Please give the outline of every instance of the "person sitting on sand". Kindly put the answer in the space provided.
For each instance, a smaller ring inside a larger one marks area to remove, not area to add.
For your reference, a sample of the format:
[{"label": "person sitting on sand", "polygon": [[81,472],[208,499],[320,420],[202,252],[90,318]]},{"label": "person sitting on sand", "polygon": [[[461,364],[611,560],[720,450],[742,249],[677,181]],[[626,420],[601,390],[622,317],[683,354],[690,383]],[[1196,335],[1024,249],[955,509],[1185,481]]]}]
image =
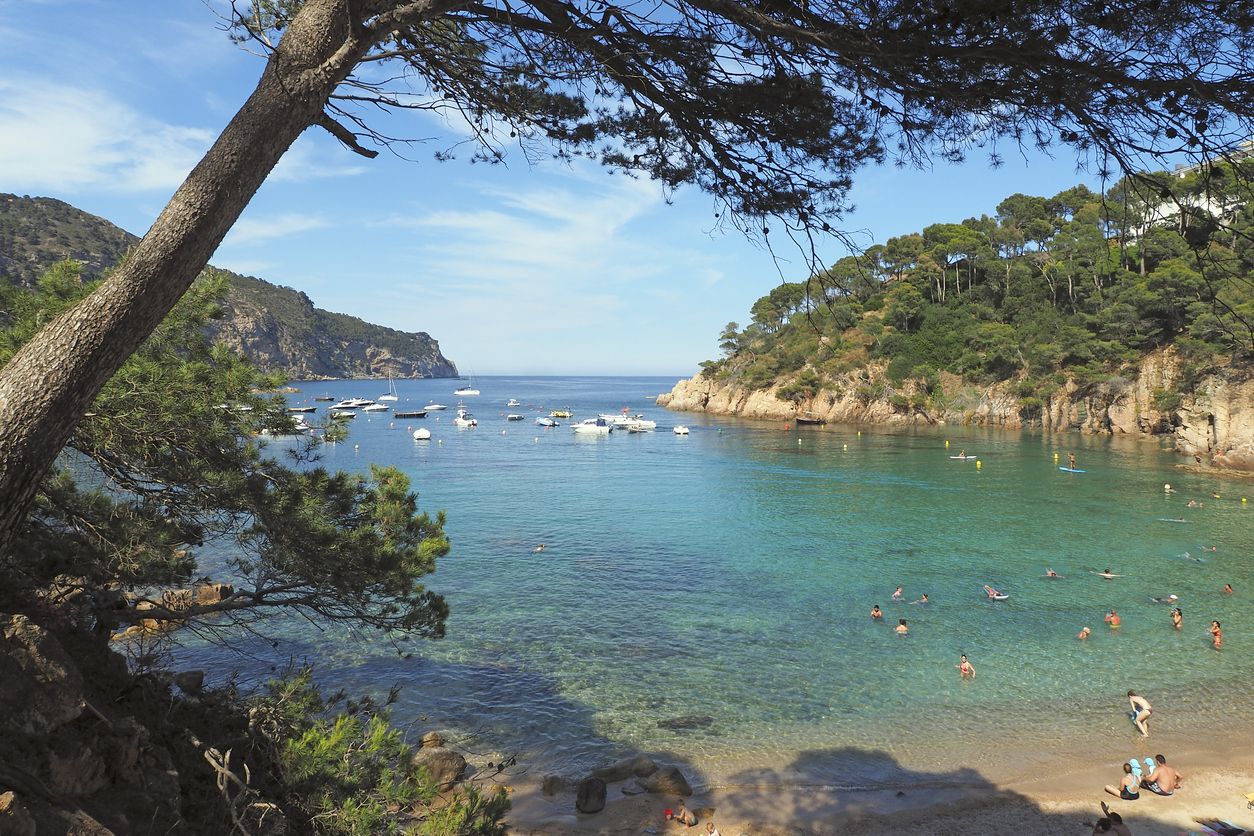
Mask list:
[{"label": "person sitting on sand", "polygon": [[1155,758],[1157,765],[1151,775],[1143,778],[1141,786],[1159,795],[1170,796],[1181,786],[1183,777],[1175,768],[1168,766],[1164,755],[1158,754]]},{"label": "person sitting on sand", "polygon": [[1177,607],[1172,610],[1171,617],[1173,628],[1179,632],[1182,628],[1182,613],[1181,608]]},{"label": "person sitting on sand", "polygon": [[1121,618],[1113,608],[1107,612],[1104,620],[1112,629],[1116,629],[1120,627],[1121,623]]},{"label": "person sitting on sand", "polygon": [[908,628],[906,619],[899,619],[899,625],[895,628],[895,632],[900,635],[904,635],[908,634]]},{"label": "person sitting on sand", "polygon": [[1214,619],[1209,630],[1213,638],[1213,645],[1214,649],[1218,650],[1222,648],[1222,632],[1220,622]]},{"label": "person sitting on sand", "polygon": [[1111,785],[1105,785],[1104,790],[1108,793],[1124,800],[1138,800],[1139,794],[1137,779],[1133,773],[1131,765],[1125,761],[1123,765],[1123,775],[1117,788]]},{"label": "person sitting on sand", "polygon": [[697,818],[691,811],[687,810],[684,801],[681,799],[677,801],[677,806],[668,816],[669,820],[676,822],[688,827],[693,826],[697,824]]},{"label": "person sitting on sand", "polygon": [[882,611],[878,604],[874,604],[872,608],[870,614],[871,618],[876,619],[882,619],[883,615]]},{"label": "person sitting on sand", "polygon": [[899,585],[891,596],[893,600],[903,600],[904,596],[903,587]]},{"label": "person sitting on sand", "polygon": [[720,832],[715,826],[712,822],[707,822],[706,833],[707,831],[707,836],[721,836]]},{"label": "person sitting on sand", "polygon": [[976,671],[974,667],[968,660],[966,655],[962,653],[960,663],[956,666],[960,671],[962,679],[972,678],[973,680],[976,676]]},{"label": "person sitting on sand", "polygon": [[985,584],[983,588],[986,592],[987,596],[991,599],[999,597],[1003,595],[1000,591],[994,588],[989,585]]},{"label": "person sitting on sand", "polygon": [[1087,639],[1091,632],[1091,628],[1084,626],[1080,632],[1077,636],[1077,639],[1082,640]]},{"label": "person sitting on sand", "polygon": [[1110,831],[1118,836],[1132,836],[1131,832],[1128,827],[1124,824],[1120,814],[1110,810],[1105,802],[1101,802],[1101,807],[1103,814],[1110,820]]},{"label": "person sitting on sand", "polygon": [[1137,694],[1130,689],[1127,694],[1133,714],[1133,720],[1139,732],[1145,737],[1149,736],[1147,725],[1148,718],[1151,716],[1152,708],[1147,699]]}]

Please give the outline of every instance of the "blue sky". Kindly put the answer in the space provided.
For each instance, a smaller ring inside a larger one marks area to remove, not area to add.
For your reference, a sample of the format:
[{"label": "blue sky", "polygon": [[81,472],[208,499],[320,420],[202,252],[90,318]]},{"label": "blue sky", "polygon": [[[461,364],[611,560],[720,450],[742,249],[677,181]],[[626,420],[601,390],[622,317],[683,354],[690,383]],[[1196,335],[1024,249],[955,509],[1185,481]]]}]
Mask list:
[{"label": "blue sky", "polygon": [[[390,131],[433,140],[406,150],[407,161],[385,152],[373,162],[346,151],[322,131],[308,131],[287,154],[213,258],[213,264],[304,291],[320,307],[404,330],[429,332],[464,373],[691,375],[701,360],[717,356],[717,334],[728,321],[745,322],[750,304],[782,279],[801,280],[806,270],[799,255],[784,250],[781,263],[733,231],[716,231],[712,200],[695,190],[682,191],[668,202],[658,185],[611,174],[590,164],[528,164],[515,149],[503,166],[472,165],[464,152],[452,162],[436,162],[433,154],[463,138],[458,127],[424,114],[406,114],[389,124]],[[199,0],[0,0],[0,191],[60,198],[142,235],[181,180],[246,98],[262,69],[262,60],[229,42],[210,3]],[[978,156],[961,168],[942,164],[929,171],[883,167],[861,171],[852,194],[858,209],[839,224],[867,243],[984,213],[1014,191],[1050,196],[1082,180],[1097,188],[1094,177],[1078,174],[1066,149],[1056,158],[1007,154],[1007,164],[993,171]],[[847,253],[833,242],[823,251],[828,264]]]}]

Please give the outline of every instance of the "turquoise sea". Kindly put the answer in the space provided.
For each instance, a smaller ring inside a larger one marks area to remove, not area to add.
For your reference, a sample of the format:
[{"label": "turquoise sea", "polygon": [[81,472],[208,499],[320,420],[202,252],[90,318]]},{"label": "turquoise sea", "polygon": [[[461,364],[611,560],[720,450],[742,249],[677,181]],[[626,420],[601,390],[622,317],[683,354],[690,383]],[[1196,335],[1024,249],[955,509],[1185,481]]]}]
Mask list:
[{"label": "turquoise sea", "polygon": [[[796,761],[799,752],[862,747],[916,765],[942,766],[967,742],[998,738],[1000,751],[1125,747],[1136,742],[1123,695],[1132,687],[1155,702],[1154,737],[1195,743],[1198,734],[1248,740],[1254,724],[1254,559],[1254,483],[1182,471],[1183,460],[1156,441],[949,427],[806,427],[670,412],[651,403],[675,378],[478,377],[480,396],[463,399],[481,421],[473,430],[452,427],[452,410],[420,420],[359,415],[347,441],[324,449],[329,467],[363,471],[372,462],[397,465],[411,476],[424,510],[446,509],[453,550],[428,581],[451,605],[447,639],[420,644],[413,659],[402,659],[384,637],[313,631],[306,623],[279,626],[279,648],[257,642],[244,657],[210,647],[189,647],[185,661],[258,679],[287,658],[314,661],[321,679],[355,692],[403,688],[394,716],[399,723],[473,736],[472,750],[516,753],[536,773],[576,774],[627,752],[671,753],[711,783]],[[534,418],[561,406],[581,417],[628,408],[659,421],[656,433],[590,437],[534,425]],[[303,382],[290,404],[311,404],[317,395],[376,397],[387,385],[378,381]],[[452,380],[397,381],[401,408],[457,401]],[[1185,629],[1172,631],[1169,607],[1151,599],[1178,594]],[[975,681],[962,682],[954,666],[964,652],[978,669]],[[1225,647],[1216,653],[1206,631],[1212,618],[1223,622]],[[874,782],[839,765],[830,780]],[[984,582],[1011,594],[1005,603],[985,600]],[[1124,618],[1118,632],[1102,624],[1109,606]],[[1086,474],[1061,473],[1070,451]],[[982,465],[949,459],[961,449],[978,455]],[[410,430],[430,428],[431,442],[414,442]],[[883,624],[867,617],[873,603],[884,608]],[[910,624],[905,638],[891,630],[902,617]],[[1123,577],[1106,581],[1093,573],[1108,568]],[[670,432],[679,422],[692,427],[687,438]],[[505,412],[523,412],[525,422],[506,422]],[[1086,643],[1075,638],[1086,624],[1094,633]],[[905,602],[889,597],[902,584]],[[1044,579],[1047,566],[1065,577]]]}]

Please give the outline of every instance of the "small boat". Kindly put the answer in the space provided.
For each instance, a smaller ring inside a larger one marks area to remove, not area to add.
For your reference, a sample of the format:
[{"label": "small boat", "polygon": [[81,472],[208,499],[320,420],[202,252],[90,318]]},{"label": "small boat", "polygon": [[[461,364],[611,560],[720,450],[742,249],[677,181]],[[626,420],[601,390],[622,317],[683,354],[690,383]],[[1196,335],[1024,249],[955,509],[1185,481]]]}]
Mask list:
[{"label": "small boat", "polygon": [[328,394],[322,394],[324,395],[315,396],[314,400],[318,402],[332,402],[336,399],[334,397]]},{"label": "small boat", "polygon": [[377,400],[381,402],[394,402],[399,400],[396,391],[393,378],[389,376],[389,392],[379,396]]},{"label": "small boat", "polygon": [[536,424],[543,427],[556,427],[561,424],[552,418],[546,417],[541,417],[536,419]]},{"label": "small boat", "polygon": [[362,411],[368,413],[388,412],[390,408],[388,405],[380,403],[376,403],[363,407]]},{"label": "small boat", "polygon": [[627,432],[632,433],[648,433],[653,431],[655,425],[655,422],[648,422],[649,424],[653,424],[654,426],[646,426],[635,424],[628,425],[626,428]]},{"label": "small boat", "polygon": [[449,408],[445,405],[439,404],[432,402],[425,406],[424,409],[428,411],[435,411],[446,410]]},{"label": "small boat", "polygon": [[573,417],[573,412],[568,409],[557,409],[550,412],[550,417],[555,418],[569,418]]},{"label": "small boat", "polygon": [[458,408],[456,416],[453,421],[454,425],[461,428],[476,427],[478,422],[474,416],[464,408]]},{"label": "small boat", "polygon": [[350,398],[341,401],[333,405],[331,409],[345,409],[347,410],[356,409],[372,405],[374,402],[368,399],[354,398]]},{"label": "small boat", "polygon": [[524,420],[524,416],[520,414],[509,414],[506,416],[508,421],[520,421]]},{"label": "small boat", "polygon": [[431,440],[431,431],[425,428],[420,428],[414,431],[413,436],[414,440],[418,441]]},{"label": "small boat", "polygon": [[340,410],[332,409],[329,414],[333,419],[355,419],[357,416],[356,412],[345,410]]},{"label": "small boat", "polygon": [[479,389],[468,387],[463,387],[453,391],[453,394],[459,396],[477,396],[481,394]]},{"label": "small boat", "polygon": [[307,414],[316,412],[317,407],[288,407],[286,411],[289,413],[298,414]]},{"label": "small boat", "polygon": [[512,398],[507,401],[506,407],[514,407],[521,406],[521,404],[516,398]]},{"label": "small boat", "polygon": [[398,418],[425,418],[427,414],[426,410],[417,410],[405,411],[395,410],[393,413],[393,417]]},{"label": "small boat", "polygon": [[607,435],[611,432],[613,428],[604,418],[598,417],[596,418],[590,418],[571,425],[573,431],[580,434],[590,434]]},{"label": "small boat", "polygon": [[677,435],[681,435],[685,436],[689,435],[689,428],[686,426],[678,425],[673,428],[673,433]]},{"label": "small boat", "polygon": [[797,425],[824,425],[827,423],[826,419],[811,412],[804,412],[796,415],[794,420]]}]

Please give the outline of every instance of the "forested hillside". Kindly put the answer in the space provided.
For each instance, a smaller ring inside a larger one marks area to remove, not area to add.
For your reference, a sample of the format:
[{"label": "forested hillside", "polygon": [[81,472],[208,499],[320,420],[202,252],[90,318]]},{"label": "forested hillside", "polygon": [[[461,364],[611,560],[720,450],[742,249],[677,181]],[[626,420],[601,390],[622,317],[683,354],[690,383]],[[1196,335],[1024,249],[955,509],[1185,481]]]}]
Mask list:
[{"label": "forested hillside", "polygon": [[[375,325],[355,317],[318,309],[304,293],[227,271],[214,271],[226,277],[228,284],[223,317],[207,326],[210,337],[249,357],[262,371],[278,371],[294,378],[323,377],[455,377],[456,366],[441,354],[438,343],[425,332],[411,333]],[[83,264],[83,279],[95,279],[116,262],[140,239],[101,218],[88,214],[60,200],[0,194],[0,280],[32,288],[37,277],[58,260],[69,258]]]},{"label": "forested hillside", "polygon": [[802,404],[830,379],[875,362],[884,363],[886,388],[914,381],[912,398],[942,398],[937,374],[947,371],[977,385],[1014,380],[1025,417],[1031,417],[1063,384],[1100,385],[1136,364],[1145,353],[1174,344],[1182,371],[1175,390],[1157,393],[1161,408],[1169,408],[1206,373],[1225,366],[1245,367],[1254,356],[1254,205],[1248,201],[1253,161],[1233,166],[1124,180],[1102,195],[1080,185],[1049,197],[1014,194],[997,205],[994,215],[935,225],[871,246],[862,256],[845,258],[806,281],[779,285],[753,305],[749,325],[728,324],[720,338],[725,357],[703,364],[705,376],[759,390],[785,380],[778,396]]}]

